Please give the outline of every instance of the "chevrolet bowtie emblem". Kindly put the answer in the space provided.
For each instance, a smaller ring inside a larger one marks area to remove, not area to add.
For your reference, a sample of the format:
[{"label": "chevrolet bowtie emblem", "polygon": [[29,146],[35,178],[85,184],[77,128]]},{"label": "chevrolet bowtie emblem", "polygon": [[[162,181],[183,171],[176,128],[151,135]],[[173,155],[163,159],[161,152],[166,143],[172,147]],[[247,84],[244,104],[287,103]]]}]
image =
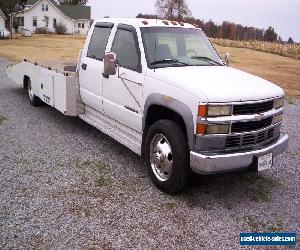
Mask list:
[{"label": "chevrolet bowtie emblem", "polygon": [[257,121],[260,121],[265,117],[264,114],[259,114],[255,115],[255,118],[253,118]]}]

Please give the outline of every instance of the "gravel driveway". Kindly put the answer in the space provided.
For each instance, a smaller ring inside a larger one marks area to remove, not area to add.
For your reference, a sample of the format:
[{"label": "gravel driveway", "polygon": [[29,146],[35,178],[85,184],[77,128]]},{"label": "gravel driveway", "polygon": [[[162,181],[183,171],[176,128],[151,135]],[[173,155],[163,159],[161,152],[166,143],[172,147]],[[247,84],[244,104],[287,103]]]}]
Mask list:
[{"label": "gravel driveway", "polygon": [[144,165],[140,158],[125,147],[77,118],[66,117],[47,105],[37,108],[30,106],[27,95],[24,91],[6,78],[4,70],[7,61],[0,59],[0,249],[33,249],[141,248],[192,249],[239,249],[239,233],[250,231],[295,231],[299,233],[300,209],[300,102],[291,100],[287,103],[283,130],[291,136],[288,152],[276,158],[274,168],[270,171],[257,175],[249,173],[240,173],[212,176],[195,176],[186,191],[178,196],[169,196],[158,191],[150,182]]}]

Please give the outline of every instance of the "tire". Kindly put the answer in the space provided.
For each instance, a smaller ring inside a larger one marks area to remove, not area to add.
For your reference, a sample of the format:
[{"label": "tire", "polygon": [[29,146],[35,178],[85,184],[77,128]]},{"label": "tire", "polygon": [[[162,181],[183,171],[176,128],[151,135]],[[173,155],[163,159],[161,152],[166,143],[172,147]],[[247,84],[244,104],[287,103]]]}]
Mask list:
[{"label": "tire", "polygon": [[180,127],[174,122],[170,120],[160,120],[151,125],[146,136],[145,143],[145,158],[148,172],[152,181],[157,188],[166,193],[173,194],[180,192],[184,187],[188,180],[190,175],[189,158],[189,150],[186,137]]},{"label": "tire", "polygon": [[43,104],[39,97],[38,97],[33,94],[32,85],[31,87],[31,82],[30,78],[28,78],[27,83],[27,89],[29,97],[30,103],[33,106],[38,107],[36,106],[41,106]]}]

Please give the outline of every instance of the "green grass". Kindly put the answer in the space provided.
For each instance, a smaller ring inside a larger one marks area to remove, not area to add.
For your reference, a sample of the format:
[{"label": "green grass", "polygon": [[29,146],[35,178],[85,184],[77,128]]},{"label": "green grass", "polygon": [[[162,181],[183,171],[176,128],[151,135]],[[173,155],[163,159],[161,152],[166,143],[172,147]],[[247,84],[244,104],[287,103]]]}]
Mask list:
[{"label": "green grass", "polygon": [[105,186],[109,186],[112,182],[111,178],[108,176],[107,176],[102,175],[98,177],[95,182],[96,182],[96,186],[100,187]]},{"label": "green grass", "polygon": [[5,122],[6,118],[4,116],[0,115],[0,126]]},{"label": "green grass", "polygon": [[112,183],[111,174],[112,176],[112,169],[110,165],[99,160],[90,160],[78,161],[77,159],[76,163],[77,167],[83,168],[87,168],[92,169],[96,177],[95,184],[97,187],[110,186]]},{"label": "green grass", "polygon": [[249,228],[251,232],[280,232],[284,230],[282,220],[278,218],[274,218],[274,221],[267,221],[260,219],[256,216],[247,215],[243,217],[245,222]]},{"label": "green grass", "polygon": [[251,200],[259,202],[270,202],[272,199],[272,190],[276,187],[280,185],[279,181],[270,177],[250,172],[251,173],[246,173],[242,175],[241,174],[241,179],[247,186],[246,194],[250,197]]}]

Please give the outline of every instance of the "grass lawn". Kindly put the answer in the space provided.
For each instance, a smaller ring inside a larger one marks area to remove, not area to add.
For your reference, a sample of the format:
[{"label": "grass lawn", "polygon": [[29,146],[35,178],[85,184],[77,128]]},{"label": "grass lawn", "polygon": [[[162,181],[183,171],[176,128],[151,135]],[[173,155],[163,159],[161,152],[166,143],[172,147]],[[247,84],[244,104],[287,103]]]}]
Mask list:
[{"label": "grass lawn", "polygon": [[[215,45],[222,58],[228,50],[231,55],[232,62],[231,66],[264,78],[281,86],[289,96],[300,96],[300,60],[298,60],[243,48],[224,47],[219,45]],[[79,51],[84,46],[85,37],[79,36],[73,36],[67,35],[63,36],[51,35],[34,35],[30,38],[21,38],[10,40],[0,40],[0,57],[4,57],[12,61],[22,60],[22,59],[26,58],[32,61],[47,61],[58,62],[62,61],[71,62],[76,62]]]}]

